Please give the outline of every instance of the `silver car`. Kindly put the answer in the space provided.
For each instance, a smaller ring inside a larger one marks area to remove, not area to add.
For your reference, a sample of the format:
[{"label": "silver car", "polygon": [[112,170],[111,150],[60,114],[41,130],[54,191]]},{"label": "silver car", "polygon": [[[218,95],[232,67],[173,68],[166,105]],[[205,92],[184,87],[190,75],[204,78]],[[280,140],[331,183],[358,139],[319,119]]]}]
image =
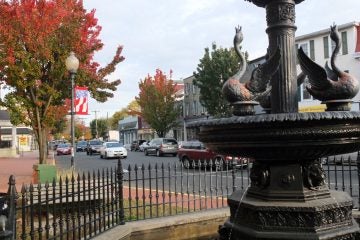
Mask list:
[{"label": "silver car", "polygon": [[178,151],[178,145],[177,141],[173,138],[156,138],[152,140],[151,140],[148,145],[144,149],[144,153],[146,156],[150,154],[153,154],[157,156],[162,156],[165,154],[170,154],[174,156],[176,156]]},{"label": "silver car", "polygon": [[101,148],[100,149],[100,158],[106,158],[104,159],[111,158],[127,158],[127,151],[123,145],[118,142],[105,142]]}]

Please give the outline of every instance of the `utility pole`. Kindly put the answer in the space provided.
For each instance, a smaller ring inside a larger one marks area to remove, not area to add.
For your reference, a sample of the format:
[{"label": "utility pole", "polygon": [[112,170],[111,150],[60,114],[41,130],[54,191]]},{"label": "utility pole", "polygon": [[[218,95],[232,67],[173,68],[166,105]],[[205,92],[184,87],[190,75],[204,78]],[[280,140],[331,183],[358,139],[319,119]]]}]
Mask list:
[{"label": "utility pole", "polygon": [[93,110],[95,111],[91,111],[95,113],[95,126],[96,130],[95,128],[96,132],[96,139],[98,139],[98,134],[97,119],[97,112],[100,112],[97,110]]}]

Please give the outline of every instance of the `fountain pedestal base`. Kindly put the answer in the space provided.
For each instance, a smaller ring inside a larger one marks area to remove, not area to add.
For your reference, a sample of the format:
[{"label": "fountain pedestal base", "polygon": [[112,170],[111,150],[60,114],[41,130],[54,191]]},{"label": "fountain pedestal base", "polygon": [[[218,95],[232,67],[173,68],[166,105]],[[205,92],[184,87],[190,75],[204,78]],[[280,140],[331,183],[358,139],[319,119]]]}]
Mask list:
[{"label": "fountain pedestal base", "polygon": [[235,191],[228,200],[231,212],[231,216],[219,230],[221,240],[231,240],[274,239],[295,239],[308,240],[317,239],[346,240],[355,239],[360,230],[358,225],[352,217],[352,200],[346,192],[330,191],[330,196],[325,198],[301,201],[271,201],[250,197],[246,195],[242,200],[241,191]]}]

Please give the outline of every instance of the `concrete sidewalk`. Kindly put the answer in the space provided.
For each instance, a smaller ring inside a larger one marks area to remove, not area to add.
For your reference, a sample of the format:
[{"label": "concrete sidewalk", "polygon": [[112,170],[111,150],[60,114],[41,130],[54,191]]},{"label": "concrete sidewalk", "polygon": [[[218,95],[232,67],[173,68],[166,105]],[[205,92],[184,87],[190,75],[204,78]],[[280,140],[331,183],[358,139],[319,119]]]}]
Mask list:
[{"label": "concrete sidewalk", "polygon": [[20,192],[23,183],[28,184],[32,182],[33,166],[34,164],[38,163],[39,159],[39,154],[38,150],[27,152],[23,152],[18,156],[20,157],[12,158],[0,157],[0,192],[7,192],[8,188],[8,184],[10,175],[14,175],[16,183],[17,191]]}]

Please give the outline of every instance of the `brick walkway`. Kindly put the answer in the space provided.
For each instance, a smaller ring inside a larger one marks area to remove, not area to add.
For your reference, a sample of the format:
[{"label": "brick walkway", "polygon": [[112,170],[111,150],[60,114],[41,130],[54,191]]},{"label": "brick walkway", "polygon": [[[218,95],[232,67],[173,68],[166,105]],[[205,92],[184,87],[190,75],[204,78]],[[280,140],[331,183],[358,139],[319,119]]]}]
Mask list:
[{"label": "brick walkway", "polygon": [[38,157],[39,155],[37,150],[29,152],[23,152],[19,157],[13,158],[0,157],[0,192],[7,192],[8,187],[8,183],[10,175],[14,175],[16,182],[17,190],[20,191],[23,183],[29,184],[32,180],[32,170],[34,164],[38,163]]}]

